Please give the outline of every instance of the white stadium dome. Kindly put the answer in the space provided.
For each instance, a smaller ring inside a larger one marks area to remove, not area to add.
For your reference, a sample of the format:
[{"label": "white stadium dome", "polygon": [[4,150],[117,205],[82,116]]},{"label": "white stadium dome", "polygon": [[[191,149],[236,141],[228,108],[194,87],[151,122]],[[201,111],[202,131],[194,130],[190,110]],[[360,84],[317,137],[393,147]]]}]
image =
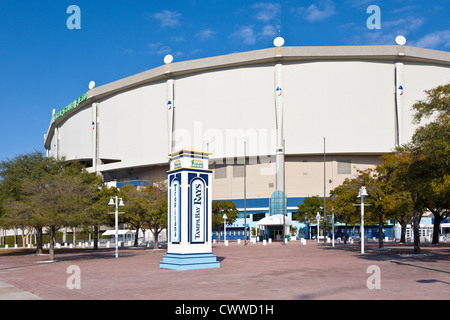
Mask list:
[{"label": "white stadium dome", "polygon": [[[211,152],[210,168],[214,169],[213,200],[233,200],[241,212],[245,193],[248,214],[261,218],[269,212],[270,196],[277,190],[286,190],[288,212],[292,213],[304,197],[324,194],[356,174],[356,170],[372,167],[379,163],[379,156],[410,139],[416,127],[412,122],[413,114],[411,107],[416,101],[427,97],[423,91],[450,82],[450,53],[407,46],[378,46],[279,47],[182,62],[167,61],[164,65],[105,85],[95,86],[66,107],[54,111],[45,140],[45,146],[48,156],[65,157],[68,161],[77,160],[84,162],[90,171],[101,173],[105,182],[139,180],[157,181],[165,178],[170,153],[189,147]],[[246,160],[246,190],[243,175],[244,155]]]}]

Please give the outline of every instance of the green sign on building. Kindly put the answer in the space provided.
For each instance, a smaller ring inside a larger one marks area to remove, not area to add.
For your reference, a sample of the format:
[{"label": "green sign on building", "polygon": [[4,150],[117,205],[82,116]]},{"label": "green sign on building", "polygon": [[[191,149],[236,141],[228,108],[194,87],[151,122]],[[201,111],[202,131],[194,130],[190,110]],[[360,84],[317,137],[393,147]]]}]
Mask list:
[{"label": "green sign on building", "polygon": [[56,120],[61,117],[65,115],[66,113],[75,108],[84,101],[87,100],[87,93],[85,93],[77,99],[65,107],[54,115],[54,120]]}]

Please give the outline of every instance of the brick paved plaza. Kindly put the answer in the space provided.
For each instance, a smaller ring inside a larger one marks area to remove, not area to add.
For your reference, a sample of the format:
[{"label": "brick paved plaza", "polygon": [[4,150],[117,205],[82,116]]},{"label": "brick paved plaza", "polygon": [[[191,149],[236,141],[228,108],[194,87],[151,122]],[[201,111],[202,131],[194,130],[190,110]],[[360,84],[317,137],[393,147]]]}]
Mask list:
[{"label": "brick paved plaza", "polygon": [[[450,246],[423,246],[423,255],[412,256],[412,246],[387,244],[385,250],[377,250],[377,243],[366,244],[366,255],[360,255],[358,245],[341,245],[334,247],[309,241],[303,246],[299,240],[284,244],[274,242],[265,246],[261,243],[248,245],[233,243],[226,247],[221,243],[213,246],[213,252],[221,261],[220,269],[181,271],[159,269],[159,264],[167,250],[155,250],[140,248],[127,248],[119,250],[119,259],[114,259],[114,249],[56,251],[56,262],[47,262],[48,255],[23,254],[8,254],[0,250],[0,299],[20,299],[77,300],[114,299],[141,300],[145,299],[182,300],[268,300],[353,299],[409,299],[426,300],[431,299],[448,300],[450,296]],[[79,267],[81,288],[69,290],[67,286],[67,279],[72,275],[66,272],[71,264]],[[367,280],[373,274],[366,272],[371,265],[379,266],[381,289],[368,289]]]}]

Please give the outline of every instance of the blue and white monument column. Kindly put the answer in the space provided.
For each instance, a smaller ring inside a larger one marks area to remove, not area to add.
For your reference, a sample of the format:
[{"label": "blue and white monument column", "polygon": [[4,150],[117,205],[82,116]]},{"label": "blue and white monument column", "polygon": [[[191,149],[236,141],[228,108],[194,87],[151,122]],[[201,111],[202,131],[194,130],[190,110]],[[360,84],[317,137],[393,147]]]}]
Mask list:
[{"label": "blue and white monument column", "polygon": [[212,253],[212,194],[211,190],[212,172],[208,167],[209,153],[188,149],[184,149],[170,155],[170,169],[167,173],[168,177],[168,248],[167,253],[160,264],[160,268],[166,269],[183,270],[214,268],[220,268],[220,263]]}]

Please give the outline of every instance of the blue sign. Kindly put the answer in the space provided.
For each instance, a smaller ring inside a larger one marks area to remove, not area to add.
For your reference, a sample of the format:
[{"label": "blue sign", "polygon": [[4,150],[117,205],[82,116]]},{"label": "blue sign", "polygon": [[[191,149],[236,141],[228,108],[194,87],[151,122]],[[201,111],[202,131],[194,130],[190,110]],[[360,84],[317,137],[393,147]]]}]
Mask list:
[{"label": "blue sign", "polygon": [[190,182],[191,190],[190,188],[191,195],[190,218],[190,243],[205,243],[206,218],[206,186],[204,180],[199,178],[195,178]]}]

